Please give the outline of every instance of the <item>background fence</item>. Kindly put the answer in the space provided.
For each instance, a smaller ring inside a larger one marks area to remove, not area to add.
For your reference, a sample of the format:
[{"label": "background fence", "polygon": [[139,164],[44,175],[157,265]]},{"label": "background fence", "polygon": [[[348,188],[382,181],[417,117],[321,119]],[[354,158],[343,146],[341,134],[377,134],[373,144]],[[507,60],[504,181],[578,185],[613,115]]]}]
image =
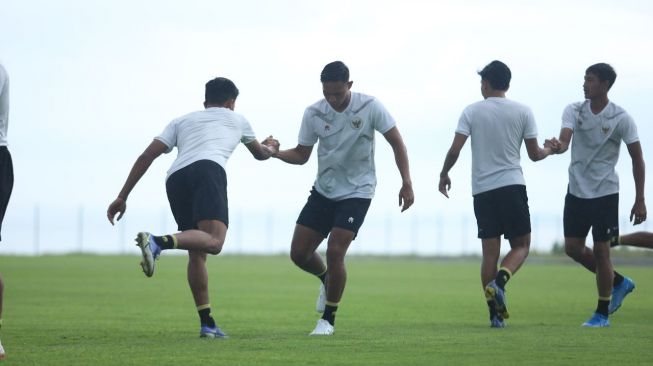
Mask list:
[{"label": "background fence", "polygon": [[[139,253],[132,240],[138,231],[149,231],[157,234],[175,232],[177,228],[167,207],[149,208],[131,208],[127,215],[114,227],[107,222],[105,208],[77,206],[64,208],[44,205],[35,205],[31,207],[12,208],[3,225],[3,240],[0,249],[1,254],[32,255],[75,253],[116,254]],[[371,210],[357,238],[350,248],[350,253],[365,255],[398,255],[443,256],[475,255],[481,253],[480,241],[476,237],[476,223],[473,214],[417,213],[408,214],[395,211],[377,211]],[[235,209],[230,212],[230,225],[223,253],[236,254],[287,254],[298,212],[283,210],[258,211]],[[554,244],[563,240],[561,215],[534,214],[531,218],[532,226],[532,252],[550,252]],[[635,230],[628,221],[628,217],[622,217],[621,232],[630,232]],[[649,230],[648,222],[635,229]]]}]

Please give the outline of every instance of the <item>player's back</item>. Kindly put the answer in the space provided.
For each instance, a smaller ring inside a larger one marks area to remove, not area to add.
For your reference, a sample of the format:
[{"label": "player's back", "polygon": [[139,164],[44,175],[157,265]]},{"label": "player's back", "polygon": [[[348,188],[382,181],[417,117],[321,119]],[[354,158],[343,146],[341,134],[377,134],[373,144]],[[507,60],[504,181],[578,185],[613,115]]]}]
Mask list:
[{"label": "player's back", "polygon": [[471,137],[472,153],[473,192],[474,194],[512,184],[525,184],[520,164],[520,149],[524,139],[537,137],[537,132],[532,112],[529,107],[506,98],[492,97],[468,106],[463,113],[457,131]]}]

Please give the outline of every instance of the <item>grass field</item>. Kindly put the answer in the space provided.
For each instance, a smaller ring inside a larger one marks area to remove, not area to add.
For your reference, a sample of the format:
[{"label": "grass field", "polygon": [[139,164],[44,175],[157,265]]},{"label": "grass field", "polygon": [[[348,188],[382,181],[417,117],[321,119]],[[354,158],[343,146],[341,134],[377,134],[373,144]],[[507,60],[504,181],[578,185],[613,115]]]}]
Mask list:
[{"label": "grass field", "polygon": [[593,311],[596,300],[594,276],[566,260],[552,262],[532,259],[508,284],[508,300],[511,316],[506,329],[490,329],[479,277],[479,259],[461,260],[353,257],[348,260],[349,282],[338,314],[335,336],[321,338],[307,337],[319,317],[313,308],[319,281],[298,271],[286,257],[256,257],[222,256],[209,258],[210,283],[214,312],[220,325],[231,337],[225,340],[202,340],[198,338],[198,320],[185,279],[185,256],[162,256],[153,278],[146,278],[140,271],[137,256],[96,256],[72,255],[49,257],[0,257],[0,270],[6,283],[4,321],[1,338],[7,352],[6,365],[386,365],[531,365],[623,365],[652,364],[653,354],[653,268],[649,266],[619,266],[619,270],[635,279],[637,287],[618,312],[611,317],[612,327],[607,329],[584,329],[579,326]]}]

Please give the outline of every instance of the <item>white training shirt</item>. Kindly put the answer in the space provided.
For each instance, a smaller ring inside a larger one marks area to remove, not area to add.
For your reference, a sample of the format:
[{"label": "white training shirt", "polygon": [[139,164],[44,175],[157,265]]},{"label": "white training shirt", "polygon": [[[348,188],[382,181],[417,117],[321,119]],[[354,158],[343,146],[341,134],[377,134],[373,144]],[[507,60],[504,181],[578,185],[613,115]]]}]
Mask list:
[{"label": "white training shirt", "polygon": [[318,148],[318,171],[314,186],[319,193],[332,200],[341,200],[351,198],[373,198],[376,185],[376,181],[374,157],[374,139],[375,131],[385,133],[395,126],[395,121],[382,104],[373,97],[359,93],[352,92],[350,102],[346,109],[342,112],[335,111],[324,98],[307,108],[304,114],[298,140],[299,144],[305,146],[312,146],[319,141]]},{"label": "white training shirt", "polygon": [[213,107],[201,111],[193,112],[173,120],[169,123],[161,134],[155,138],[168,146],[167,154],[177,145],[178,155],[167,173],[167,177],[180,169],[200,160],[211,160],[226,168],[227,161],[237,146],[239,142],[246,144],[255,140],[255,135],[248,121],[242,116],[227,108]]},{"label": "white training shirt", "polygon": [[0,146],[7,146],[8,119],[9,113],[9,81],[8,74],[4,68],[0,63]]},{"label": "white training shirt", "polygon": [[456,132],[471,137],[472,155],[472,195],[510,185],[526,185],[520,163],[520,151],[523,139],[537,138],[537,129],[532,111],[529,107],[514,101],[501,97],[491,97],[473,104],[465,108],[459,120]]},{"label": "white training shirt", "polygon": [[607,104],[601,112],[595,115],[591,110],[589,100],[571,104],[565,108],[562,118],[562,128],[568,128],[573,130],[571,146],[571,162],[569,168],[569,193],[577,197],[587,199],[601,197],[619,192],[619,179],[615,169],[619,156],[621,140],[628,144],[639,141],[636,125],[630,115],[621,107],[611,102]]}]

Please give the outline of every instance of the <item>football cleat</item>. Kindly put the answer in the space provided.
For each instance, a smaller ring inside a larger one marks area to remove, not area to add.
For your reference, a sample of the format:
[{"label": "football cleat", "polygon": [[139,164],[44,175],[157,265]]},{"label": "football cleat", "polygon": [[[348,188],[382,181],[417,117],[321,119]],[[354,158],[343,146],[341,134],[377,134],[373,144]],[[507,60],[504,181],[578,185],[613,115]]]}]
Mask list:
[{"label": "football cleat", "polygon": [[147,277],[151,277],[154,273],[155,266],[155,262],[158,258],[161,252],[161,248],[156,244],[154,240],[153,235],[147,232],[139,232],[135,240],[137,243],[136,245],[141,248],[142,256],[141,266],[143,271]]},{"label": "football cleat", "polygon": [[315,329],[308,335],[312,336],[319,335],[324,336],[328,336],[333,334],[334,332],[334,326],[330,324],[327,320],[323,319],[319,319],[317,322]]},{"label": "football cleat", "polygon": [[210,327],[206,325],[201,325],[200,334],[200,338],[228,338],[228,337],[216,324],[214,327]]},{"label": "football cleat", "polygon": [[0,360],[3,360],[5,357],[6,356],[5,351],[1,343],[0,344]]},{"label": "football cleat", "polygon": [[504,319],[497,315],[496,315],[491,318],[491,325],[490,323],[491,328],[502,328],[506,327],[506,323],[505,323]]},{"label": "football cleat", "polygon": [[627,295],[635,289],[635,284],[633,280],[628,277],[624,277],[624,279],[621,284],[613,287],[611,301],[609,305],[609,314],[611,314],[618,310],[621,306],[623,301]]},{"label": "football cleat", "polygon": [[322,313],[325,311],[326,301],[326,292],[325,285],[321,283],[319,290],[319,294],[316,301],[316,310],[318,313]]},{"label": "football cleat", "polygon": [[495,281],[493,279],[485,288],[485,295],[487,300],[493,300],[495,304],[495,309],[498,315],[503,319],[509,319],[509,314],[507,308],[505,294],[504,290],[503,290],[497,286]]},{"label": "football cleat", "polygon": [[594,313],[591,318],[584,323],[583,322],[582,327],[589,327],[594,328],[609,327],[610,323],[608,317],[600,314],[598,313]]}]

